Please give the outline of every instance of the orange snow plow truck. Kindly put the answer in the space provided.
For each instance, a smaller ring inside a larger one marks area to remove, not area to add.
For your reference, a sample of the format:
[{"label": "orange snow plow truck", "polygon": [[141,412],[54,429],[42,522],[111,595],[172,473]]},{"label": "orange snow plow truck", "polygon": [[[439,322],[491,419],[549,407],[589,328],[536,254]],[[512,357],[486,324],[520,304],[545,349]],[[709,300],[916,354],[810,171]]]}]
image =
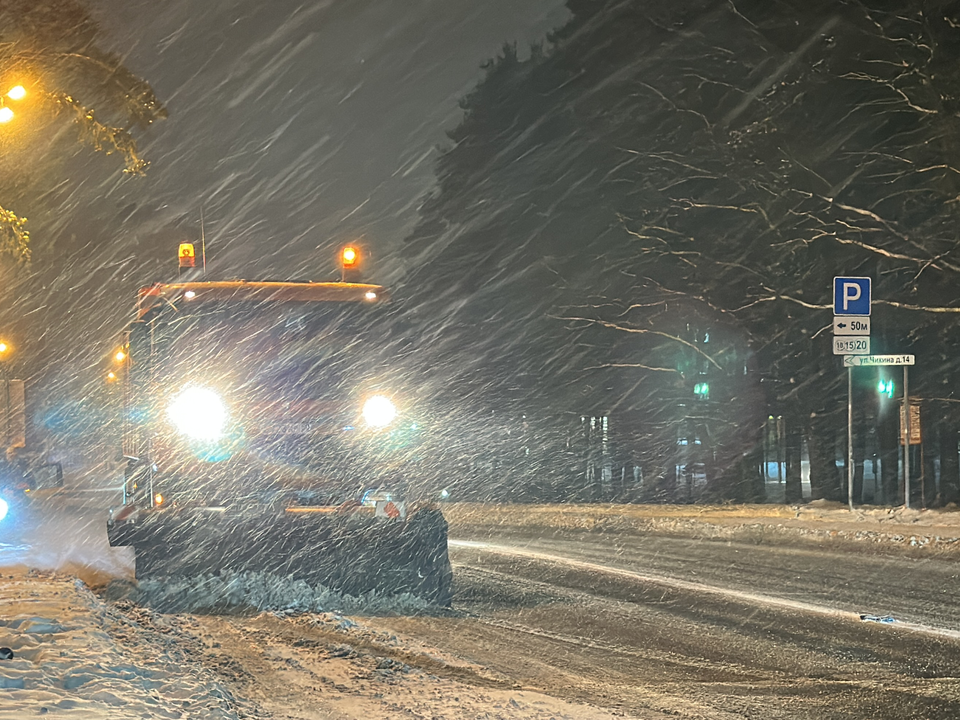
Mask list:
[{"label": "orange snow plow truck", "polygon": [[446,522],[436,505],[415,502],[418,481],[430,459],[423,457],[422,427],[402,389],[410,380],[400,368],[409,344],[390,317],[388,294],[382,286],[347,281],[360,256],[355,248],[346,248],[341,256],[345,271],[342,282],[185,281],[141,288],[136,318],[125,335],[123,357],[125,486],[123,506],[112,508],[107,526],[110,545],[135,548],[137,579],[252,571],[297,579],[352,595],[410,593],[436,605],[449,605],[452,589]]}]

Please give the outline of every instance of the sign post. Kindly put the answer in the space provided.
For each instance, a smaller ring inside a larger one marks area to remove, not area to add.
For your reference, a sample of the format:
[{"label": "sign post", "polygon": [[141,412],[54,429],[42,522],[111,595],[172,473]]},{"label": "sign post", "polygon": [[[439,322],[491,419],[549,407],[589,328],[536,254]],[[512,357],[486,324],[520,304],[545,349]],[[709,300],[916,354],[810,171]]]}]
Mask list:
[{"label": "sign post", "polygon": [[[902,366],[904,387],[902,419],[904,454],[904,506],[909,509],[910,489],[910,445],[920,443],[919,432],[915,433],[911,427],[913,414],[909,399],[909,388],[908,367],[915,364],[915,356],[910,354],[890,355],[870,355],[871,278],[853,277],[834,277],[834,294],[833,351],[835,355],[843,355],[843,365],[848,371],[847,485],[849,509],[853,511],[853,459],[852,436],[853,413],[852,404],[852,369],[856,367],[879,366]],[[919,431],[919,410],[915,430]]]},{"label": "sign post", "polygon": [[853,479],[854,475],[853,448],[853,431],[852,433],[853,419],[852,390],[852,368],[847,368],[847,386],[848,392],[847,415],[848,424],[847,431],[847,456],[846,460],[848,505],[850,511],[853,512]]},{"label": "sign post", "polygon": [[908,374],[908,366],[904,365],[903,373],[904,391],[905,423],[904,421],[906,440],[904,444],[904,507],[909,509],[910,493],[910,416]]},{"label": "sign post", "polygon": [[852,364],[847,364],[846,360],[850,356],[870,356],[870,346],[871,279],[862,277],[835,277],[833,290],[834,296],[833,350],[835,355],[844,355],[844,366],[848,369],[847,438],[847,489],[849,510],[853,512],[853,447]]},{"label": "sign post", "polygon": [[[910,481],[910,445],[921,443],[919,432],[919,406],[911,405],[909,399],[909,383],[908,368],[915,364],[915,355],[909,354],[898,355],[866,355],[844,356],[843,363],[850,373],[853,367],[882,366],[902,366],[904,391],[903,404],[901,411],[901,434],[900,443],[904,445],[903,465],[904,471],[904,506],[909,509]],[[914,418],[913,407],[918,407],[915,425]]]},{"label": "sign post", "polygon": [[910,403],[908,394],[907,375],[907,366],[904,366],[904,399],[900,411],[900,442],[904,448],[904,497],[905,507],[909,508],[910,482],[910,450],[911,446],[922,442],[920,422],[920,407],[918,403]]}]

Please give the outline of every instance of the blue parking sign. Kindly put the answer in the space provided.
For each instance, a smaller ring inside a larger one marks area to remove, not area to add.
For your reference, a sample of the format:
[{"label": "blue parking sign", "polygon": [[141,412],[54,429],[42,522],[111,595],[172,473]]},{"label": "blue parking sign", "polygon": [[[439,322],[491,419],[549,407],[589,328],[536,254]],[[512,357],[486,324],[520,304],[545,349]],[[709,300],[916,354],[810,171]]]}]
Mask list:
[{"label": "blue parking sign", "polygon": [[870,315],[871,309],[871,279],[860,277],[834,277],[834,315]]}]

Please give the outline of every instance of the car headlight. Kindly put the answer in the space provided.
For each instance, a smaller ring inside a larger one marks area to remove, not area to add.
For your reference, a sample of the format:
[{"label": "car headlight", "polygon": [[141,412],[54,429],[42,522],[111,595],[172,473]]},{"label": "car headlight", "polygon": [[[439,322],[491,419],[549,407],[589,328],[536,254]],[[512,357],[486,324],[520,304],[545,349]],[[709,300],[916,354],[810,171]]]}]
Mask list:
[{"label": "car headlight", "polygon": [[388,426],[396,418],[397,412],[395,405],[386,397],[382,395],[373,395],[364,402],[362,409],[362,415],[366,424],[374,428],[382,428]]},{"label": "car headlight", "polygon": [[226,407],[218,394],[207,388],[193,387],[186,389],[176,396],[168,407],[167,414],[169,419],[179,432],[194,440],[211,442],[221,439],[226,427],[228,416]]},{"label": "car headlight", "polygon": [[6,516],[9,510],[9,506],[7,502],[0,497],[0,521],[2,521]]}]

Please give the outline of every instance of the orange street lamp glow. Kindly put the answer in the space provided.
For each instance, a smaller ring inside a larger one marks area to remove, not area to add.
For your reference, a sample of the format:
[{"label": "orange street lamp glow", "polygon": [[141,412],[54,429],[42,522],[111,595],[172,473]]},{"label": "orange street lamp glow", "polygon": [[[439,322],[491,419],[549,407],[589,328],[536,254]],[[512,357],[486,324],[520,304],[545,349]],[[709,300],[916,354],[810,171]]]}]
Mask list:
[{"label": "orange street lamp glow", "polygon": [[9,346],[4,342],[0,341],[0,354],[7,352],[9,348]]},{"label": "orange street lamp glow", "polygon": [[118,363],[122,362],[126,359],[126,355],[124,351],[122,349],[117,351],[115,355],[115,359]]},{"label": "orange street lamp glow", "polygon": [[117,377],[115,373],[111,371],[107,375],[107,380],[110,382],[114,381]]},{"label": "orange street lamp glow", "polygon": [[0,107],[0,123],[7,123],[11,121],[14,117],[14,113],[10,108],[4,107]]},{"label": "orange street lamp glow", "polygon": [[7,97],[13,100],[20,100],[24,98],[27,94],[25,88],[21,85],[16,85],[7,93]]}]

